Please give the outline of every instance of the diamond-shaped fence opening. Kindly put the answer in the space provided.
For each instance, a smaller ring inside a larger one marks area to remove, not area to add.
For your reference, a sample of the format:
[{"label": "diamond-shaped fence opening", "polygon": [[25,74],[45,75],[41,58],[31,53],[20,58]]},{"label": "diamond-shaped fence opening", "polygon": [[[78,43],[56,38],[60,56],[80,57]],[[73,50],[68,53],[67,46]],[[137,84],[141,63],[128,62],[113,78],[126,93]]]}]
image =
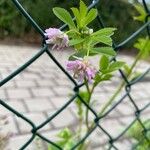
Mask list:
[{"label": "diamond-shaped fence opening", "polygon": [[[3,86],[30,66],[32,64],[43,55],[46,54],[60,70],[59,71],[67,77],[74,86],[72,90],[74,93],[71,99],[66,101],[64,104],[58,107],[57,111],[50,114],[46,120],[37,125],[34,121],[27,116],[22,114],[1,99],[0,104],[12,113],[13,113],[20,119],[27,124],[31,129],[31,135],[28,139],[20,148],[20,150],[26,149],[36,137],[38,137],[50,144],[61,150],[64,150],[52,140],[51,140],[44,135],[39,132],[39,131],[50,123],[62,114],[65,109],[74,102],[77,97],[78,97],[85,107],[88,108],[91,114],[93,122],[93,128],[91,128],[89,132],[83,135],[82,139],[75,144],[71,149],[72,150],[77,149],[79,145],[89,138],[93,137],[92,139],[97,140],[95,137],[98,136],[99,138],[103,136],[104,138],[103,142],[99,142],[104,145],[105,149],[113,150],[113,149],[117,150],[121,150],[124,145],[131,147],[131,142],[127,141],[129,140],[123,137],[131,126],[137,121],[140,123],[143,129],[143,139],[141,140],[146,140],[150,142],[147,135],[150,129],[147,129],[144,125],[141,118],[141,114],[145,111],[150,107],[150,102],[147,101],[144,106],[138,106],[138,102],[135,102],[135,94],[132,95],[132,87],[142,80],[149,72],[150,68],[149,68],[138,78],[134,80],[129,81],[123,71],[119,69],[119,73],[126,83],[124,91],[125,91],[117,100],[103,115],[99,116],[96,110],[90,106],[80,97],[79,93],[80,89],[84,86],[84,84],[80,85],[72,78],[55,57],[51,52],[51,51],[45,42],[44,32],[33,19],[24,8],[18,0],[12,0],[16,7],[39,34],[42,38],[42,47],[36,54],[20,67],[12,73],[0,81],[0,86]],[[143,0],[143,3],[145,10],[148,14],[145,19],[145,23],[135,32],[122,42],[118,44],[113,43],[115,51],[119,51],[122,47],[135,38],[139,35],[142,31],[147,30],[148,35],[150,36],[150,20],[149,22],[150,11],[145,1]],[[124,127],[126,128],[122,129],[122,126],[118,126],[118,129],[111,131],[111,129],[107,127],[107,124],[112,124],[112,128],[117,125],[116,120],[108,120],[114,110],[119,112],[119,107],[129,108],[133,116],[131,119],[126,121],[121,119],[119,120]],[[96,7],[100,0],[92,0],[89,8]],[[102,28],[105,27],[100,15],[100,13],[97,18]],[[140,143],[139,143],[132,149],[136,149]],[[112,59],[117,62],[117,57]],[[63,29],[67,26],[65,25],[60,28]]]}]

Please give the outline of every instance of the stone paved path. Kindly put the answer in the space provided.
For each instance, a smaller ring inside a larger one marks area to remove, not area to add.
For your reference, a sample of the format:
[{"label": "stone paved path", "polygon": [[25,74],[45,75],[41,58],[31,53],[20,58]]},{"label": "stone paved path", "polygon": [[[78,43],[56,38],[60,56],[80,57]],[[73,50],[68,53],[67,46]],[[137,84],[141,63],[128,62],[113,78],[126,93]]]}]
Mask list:
[{"label": "stone paved path", "polygon": [[[35,62],[25,70],[0,88],[0,98],[4,101],[9,105],[33,121],[38,125],[51,115],[69,100],[68,92],[69,94],[73,93],[73,85],[54,63],[50,60],[46,54],[44,54]],[[0,79],[4,79],[9,74],[20,66],[35,54],[40,49],[35,47],[21,46],[12,46],[0,45]],[[118,135],[135,117],[134,113],[135,111],[134,107],[128,99],[125,99],[122,103],[117,106],[106,118],[102,120],[101,125],[114,137]],[[10,132],[11,134],[9,144],[7,144],[7,149],[12,150],[18,150],[21,145],[30,137],[30,133],[31,127],[27,123],[10,112],[0,105],[0,116],[7,116],[8,124],[4,127],[3,132]],[[62,113],[49,123],[45,127],[41,129],[41,133],[48,138],[52,140],[56,140],[56,135],[62,128],[66,127],[70,127],[75,130],[78,121],[76,108],[74,103],[71,103]],[[111,82],[107,82],[96,89],[93,99],[99,99],[99,103],[93,106],[96,111],[100,109],[102,105],[111,95],[118,85],[119,79],[118,75],[116,75]],[[142,81],[132,88],[132,95],[137,105],[141,108],[145,105],[150,102],[150,79],[149,82]],[[105,143],[109,138],[101,131],[98,128],[90,137],[92,140],[93,149],[98,150],[105,150]],[[127,140],[123,140],[115,143],[119,150],[129,150],[131,147],[131,141]],[[58,52],[54,53],[57,59],[64,65],[67,57],[70,53],[70,49],[68,52]],[[141,114],[141,118],[148,118],[150,115],[150,106]],[[144,70],[150,65],[144,62],[139,65],[139,72]],[[124,56],[120,55],[119,58],[128,61],[130,64],[133,60],[133,57]],[[35,141],[26,150],[35,150]],[[44,147],[41,147],[40,150],[44,150]],[[91,113],[91,119],[93,116]]]}]

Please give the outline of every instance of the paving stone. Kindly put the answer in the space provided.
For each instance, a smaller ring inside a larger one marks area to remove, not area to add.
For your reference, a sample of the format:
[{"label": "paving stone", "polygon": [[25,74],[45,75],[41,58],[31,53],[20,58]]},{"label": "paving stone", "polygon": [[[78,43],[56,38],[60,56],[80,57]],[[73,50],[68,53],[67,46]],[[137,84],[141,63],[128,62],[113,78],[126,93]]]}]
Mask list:
[{"label": "paving stone", "polygon": [[7,91],[9,98],[14,98],[18,99],[19,98],[24,98],[22,99],[27,98],[31,97],[31,93],[30,95],[29,90],[25,89],[7,89]]},{"label": "paving stone", "polygon": [[55,84],[54,80],[50,79],[52,80],[48,79],[50,80],[46,79],[41,79],[43,80],[37,80],[37,82],[38,86],[47,87],[53,87]]},{"label": "paving stone", "polygon": [[142,121],[150,119],[149,115],[150,113],[150,107],[149,110],[148,108],[146,112],[146,110],[144,111],[140,114],[140,118]]},{"label": "paving stone", "polygon": [[34,99],[29,99],[25,101],[25,103],[27,106],[30,112],[32,112],[36,111],[37,112],[46,111],[50,110],[54,108],[48,99],[40,98],[42,99],[38,98],[40,99],[36,98],[38,99],[32,98]]},{"label": "paving stone", "polygon": [[37,73],[41,73],[39,72],[43,71],[43,67],[37,66],[36,64],[36,67],[33,63],[32,66],[33,67],[28,68],[28,71],[30,72]]},{"label": "paving stone", "polygon": [[[113,119],[114,117],[114,119],[120,117],[121,117],[122,113],[121,115],[121,111],[120,113],[117,109],[114,109],[110,112],[109,113],[105,118],[107,118],[111,119],[109,118]],[[105,105],[103,104],[99,104],[95,105],[94,107],[92,107],[97,113],[98,115],[102,109],[102,107]]]},{"label": "paving stone", "polygon": [[120,123],[118,119],[114,120],[108,119],[102,119],[100,123],[100,124],[106,131],[108,133],[113,137],[117,137],[123,130],[124,128],[121,123]]},{"label": "paving stone", "polygon": [[64,80],[56,80],[57,86],[62,86],[67,87],[65,86],[69,87],[73,87],[73,83],[68,79]]},{"label": "paving stone", "polygon": [[135,117],[136,116],[125,116],[127,117],[124,116],[120,118],[119,117],[120,122],[126,127],[128,126],[134,121]]},{"label": "paving stone", "polygon": [[[18,136],[15,136],[11,137],[7,146],[8,150],[19,150],[31,137],[31,135],[22,135]],[[34,150],[35,148],[35,147],[32,143],[25,149],[28,150]]]},{"label": "paving stone", "polygon": [[14,80],[13,82],[12,80],[3,85],[3,88],[14,88],[15,86]]},{"label": "paving stone", "polygon": [[[7,101],[9,102],[5,103],[17,111],[22,113],[26,111],[24,104],[20,101],[14,100],[12,101]],[[0,115],[2,115],[13,114],[13,113],[4,107],[2,106],[0,106]]]},{"label": "paving stone", "polygon": [[7,115],[11,113],[9,110],[4,107],[0,105],[0,115]]},{"label": "paving stone", "polygon": [[[63,96],[60,96],[62,97],[55,97],[51,98],[51,102],[54,104],[55,108],[60,108],[67,103],[70,99],[70,98],[66,96],[67,97]],[[75,106],[75,103],[73,102],[67,107],[71,107]]]},{"label": "paving stone", "polygon": [[[142,99],[138,101],[135,101],[135,102],[139,109],[142,109],[143,108],[150,103],[150,100],[148,99]],[[150,109],[149,110],[150,112]]]},{"label": "paving stone", "polygon": [[32,73],[28,72],[24,72],[26,73],[23,73],[23,77],[27,79],[40,79],[40,76],[37,74]]},{"label": "paving stone", "polygon": [[102,147],[96,147],[98,148],[93,148],[93,150],[107,150]]},{"label": "paving stone", "polygon": [[43,131],[42,134],[43,136],[54,142],[60,139],[57,137],[58,133],[62,130],[60,129],[54,129],[56,130]]},{"label": "paving stone", "polygon": [[5,133],[7,133],[11,135],[15,135],[19,133],[15,122],[14,117],[13,115],[9,115],[9,117],[8,115],[6,119],[7,123],[3,128],[2,131]]},{"label": "paving stone", "polygon": [[31,90],[33,93],[35,97],[49,97],[54,96],[54,92],[49,88],[46,88],[42,87],[44,88],[41,87],[32,89]]},{"label": "paving stone", "polygon": [[[69,94],[74,94],[73,89],[74,86],[70,80],[63,73],[52,60],[49,59],[47,55],[42,55],[38,60],[34,62],[31,66],[18,75],[10,82],[1,87],[0,92],[0,98],[5,100],[11,106],[38,124],[45,120],[49,116],[53,114],[69,100]],[[35,54],[39,48],[33,47],[15,46],[1,45],[0,50],[0,78],[4,78],[7,76]],[[113,135],[119,134],[122,130],[130,124],[135,118],[135,109],[132,103],[128,100],[124,99],[122,103],[117,106],[106,118],[101,120],[102,125]],[[43,135],[55,141],[57,140],[56,134],[65,127],[70,127],[75,128],[78,120],[75,114],[77,109],[74,103],[70,103],[72,104],[67,107],[67,109],[62,112],[46,126],[42,130]],[[6,109],[0,105],[0,116],[7,115],[10,123],[6,129],[7,132],[10,128],[13,134],[10,141],[10,150],[17,150],[31,135],[24,135],[30,132],[31,127],[27,123],[23,121],[19,118],[15,117]],[[106,82],[102,85],[97,88],[94,93],[93,100],[98,100],[94,107],[96,111],[99,111],[103,105],[112,95],[118,86],[120,81],[120,74],[116,73],[112,81]],[[139,108],[143,107],[149,102],[150,94],[150,82],[140,82],[132,87],[131,94]],[[104,134],[102,130],[98,130],[100,132],[94,131],[90,138],[92,142],[93,146],[92,150],[107,150],[105,142],[108,142],[108,137]],[[70,55],[72,51],[63,51],[63,54],[56,51],[52,51],[57,60],[64,66],[68,56]],[[150,109],[148,108],[142,112],[140,116],[141,120],[149,119]],[[128,150],[125,145],[131,146],[129,142],[120,142],[115,145],[121,150]],[[131,64],[134,58],[127,56],[119,56],[120,60],[126,60]],[[149,63],[142,62],[140,65],[139,71],[145,69],[145,67],[149,67]],[[125,93],[123,92],[116,98],[116,102]],[[32,144],[26,150],[35,150]],[[95,58],[94,63],[99,60]],[[43,112],[47,112],[47,116],[43,113]],[[93,115],[89,118],[93,120]],[[45,150],[44,148],[39,150]]]},{"label": "paving stone", "polygon": [[119,104],[116,108],[116,110],[118,110],[121,114],[126,115],[134,115],[136,110],[132,103],[126,101],[125,100],[123,104],[123,102]]},{"label": "paving stone", "polygon": [[73,89],[68,88],[70,87],[65,87],[61,86],[63,87],[57,86],[59,87],[53,87],[53,89],[57,95],[61,96],[65,96],[73,93]]},{"label": "paving stone", "polygon": [[[51,122],[56,128],[60,128],[65,127],[72,125],[76,122],[76,118],[74,116],[69,110],[66,109],[63,111],[52,120]],[[49,112],[47,112],[47,115],[50,116],[54,114],[57,110]]]},{"label": "paving stone", "polygon": [[[44,70],[44,72],[40,74],[42,78],[42,79],[46,79],[53,80],[57,77],[56,76],[54,73],[56,72],[52,71],[52,69],[51,67],[49,72],[45,72]],[[55,71],[56,71],[56,70],[55,69]]]},{"label": "paving stone", "polygon": [[34,80],[27,80],[23,79],[21,80],[17,80],[16,83],[17,87],[21,87],[25,88],[30,87],[36,87],[36,84]]},{"label": "paving stone", "polygon": [[92,146],[95,147],[99,147],[103,146],[104,148],[105,143],[109,141],[109,139],[107,135],[103,133],[103,131],[99,128],[97,127],[95,131],[89,136],[89,141],[90,141]]},{"label": "paving stone", "polygon": [[131,92],[131,95],[134,100],[141,101],[145,99],[148,99],[150,97],[148,93],[146,92],[148,91],[144,91],[144,93],[142,92],[143,90],[144,89],[140,90],[136,90],[136,93],[135,91]]},{"label": "paving stone", "polygon": [[[41,124],[42,122],[46,120],[46,116],[44,114],[40,113],[27,113],[29,114],[24,114],[24,115],[37,125]],[[31,129],[32,129],[31,125],[22,119],[17,117],[16,118],[17,122],[19,126],[21,133],[27,133],[25,132],[30,133]],[[41,130],[43,131],[44,130],[49,130],[50,128],[49,124],[45,125]]]},{"label": "paving stone", "polygon": [[107,99],[108,100],[110,96],[108,93],[108,95],[104,95],[103,92],[98,93],[100,92],[96,93],[95,92],[92,96],[93,101],[94,100],[97,100],[97,103],[102,104],[106,103]]},{"label": "paving stone", "polygon": [[114,146],[115,145],[119,150],[131,150],[132,149],[132,145],[129,141],[125,140],[119,142],[115,142]]},{"label": "paving stone", "polygon": [[0,98],[2,99],[6,99],[7,98],[5,90],[1,89],[3,90],[0,90]]}]

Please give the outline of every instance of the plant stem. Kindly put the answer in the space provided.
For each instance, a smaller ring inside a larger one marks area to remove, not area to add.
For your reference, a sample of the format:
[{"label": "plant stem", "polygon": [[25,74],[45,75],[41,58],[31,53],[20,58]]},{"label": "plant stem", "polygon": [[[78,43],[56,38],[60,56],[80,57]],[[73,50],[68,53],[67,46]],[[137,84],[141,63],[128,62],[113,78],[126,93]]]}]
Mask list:
[{"label": "plant stem", "polygon": [[[103,107],[100,113],[98,114],[101,115],[106,111],[106,110],[112,103],[121,91],[124,86],[125,86],[126,82],[123,80],[120,85],[116,91],[108,101]],[[140,51],[136,57],[135,60],[131,66],[131,67],[126,76],[128,78],[131,76],[132,72],[138,61],[141,57],[142,56],[142,52]]]},{"label": "plant stem", "polygon": [[[87,102],[88,106],[89,105],[91,97],[91,94],[88,83],[86,81],[86,85],[85,83],[87,90],[88,94],[88,98],[86,102]],[[86,114],[85,118],[86,116],[85,120],[87,129],[89,129],[88,115],[88,111],[89,111],[87,107],[86,109],[85,116]]]},{"label": "plant stem", "polygon": [[[121,91],[124,86],[125,86],[126,82],[123,80],[120,85],[116,91],[108,101],[102,108],[99,114],[97,115],[99,116],[103,115],[103,114],[106,110],[112,103]],[[129,78],[132,72],[138,61],[141,57],[142,56],[142,52],[140,51],[136,57],[135,60],[131,66],[131,67],[128,73],[127,74],[127,78]],[[89,130],[88,131],[93,128],[94,124],[94,123],[88,128]]]},{"label": "plant stem", "polygon": [[[91,98],[91,97],[95,87],[94,84],[92,88],[91,91],[87,82],[86,83],[87,90],[88,92],[88,96],[87,103],[89,106]],[[87,130],[89,131],[90,128],[89,123],[89,118],[88,120],[89,116],[89,108],[86,108],[86,118],[85,118]]]}]

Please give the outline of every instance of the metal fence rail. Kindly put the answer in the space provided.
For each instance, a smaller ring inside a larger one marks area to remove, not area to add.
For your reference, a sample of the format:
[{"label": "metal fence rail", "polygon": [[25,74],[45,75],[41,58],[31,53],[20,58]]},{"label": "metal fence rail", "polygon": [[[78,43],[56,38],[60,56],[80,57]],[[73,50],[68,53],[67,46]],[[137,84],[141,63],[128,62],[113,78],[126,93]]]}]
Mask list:
[{"label": "metal fence rail", "polygon": [[[93,131],[97,128],[103,132],[109,139],[108,143],[109,145],[109,150],[113,149],[118,150],[119,150],[115,145],[114,143],[123,136],[134,123],[138,120],[138,121],[141,125],[143,129],[144,140],[146,139],[150,144],[150,140],[147,135],[147,134],[150,130],[145,127],[140,117],[141,113],[150,106],[150,102],[141,109],[139,109],[139,108],[134,101],[133,97],[131,95],[132,90],[131,86],[141,81],[145,76],[147,74],[150,72],[150,68],[139,77],[135,80],[129,81],[127,77],[122,70],[119,70],[120,73],[122,77],[126,83],[125,89],[125,93],[120,100],[113,105],[112,105],[110,109],[102,115],[100,117],[82,98],[79,94],[80,88],[85,84],[79,85],[61,65],[52,54],[45,42],[46,38],[45,40],[44,32],[32,18],[27,12],[18,0],[12,0],[12,1],[16,6],[16,7],[29,22],[42,38],[42,49],[24,64],[23,65],[1,81],[0,82],[0,86],[2,86],[8,82],[33,63],[42,55],[46,53],[49,57],[60,69],[68,78],[70,80],[71,80],[74,85],[74,96],[63,106],[58,110],[51,116],[47,118],[44,122],[37,126],[34,122],[26,117],[22,114],[18,112],[12,107],[8,105],[2,100],[0,100],[0,104],[7,109],[13,113],[17,116],[25,121],[30,125],[32,129],[31,131],[32,135],[31,136],[26,143],[24,143],[20,149],[21,150],[26,149],[29,144],[36,138],[34,137],[39,137],[47,142],[51,144],[60,150],[63,150],[59,145],[43,136],[39,131],[42,128],[48,123],[50,122],[78,97],[81,101],[89,110],[96,117],[93,121],[94,126],[93,127],[82,139],[82,140],[77,142],[70,150],[74,150],[88,138]],[[100,121],[113,111],[115,107],[116,107],[127,97],[128,97],[130,102],[131,102],[136,111],[135,112],[135,120],[132,121],[128,127],[118,134],[118,136],[114,138],[101,126]],[[138,36],[143,30],[147,30],[147,33],[149,37],[150,35],[150,20],[149,22],[150,15],[150,11],[145,1],[146,0],[143,0],[143,4],[146,12],[148,14],[142,27],[140,28],[126,39],[118,45],[114,43],[113,46],[114,46],[114,50],[119,51],[119,49]],[[99,1],[100,0],[93,0],[90,5],[89,8],[95,7],[96,9],[96,6]],[[97,18],[102,28],[104,28],[105,27],[100,15],[99,14]],[[136,149],[140,143],[139,141],[139,143],[132,149]],[[113,58],[113,61],[117,61],[117,58]],[[65,25],[60,28],[62,29],[66,27],[66,25]]]}]

